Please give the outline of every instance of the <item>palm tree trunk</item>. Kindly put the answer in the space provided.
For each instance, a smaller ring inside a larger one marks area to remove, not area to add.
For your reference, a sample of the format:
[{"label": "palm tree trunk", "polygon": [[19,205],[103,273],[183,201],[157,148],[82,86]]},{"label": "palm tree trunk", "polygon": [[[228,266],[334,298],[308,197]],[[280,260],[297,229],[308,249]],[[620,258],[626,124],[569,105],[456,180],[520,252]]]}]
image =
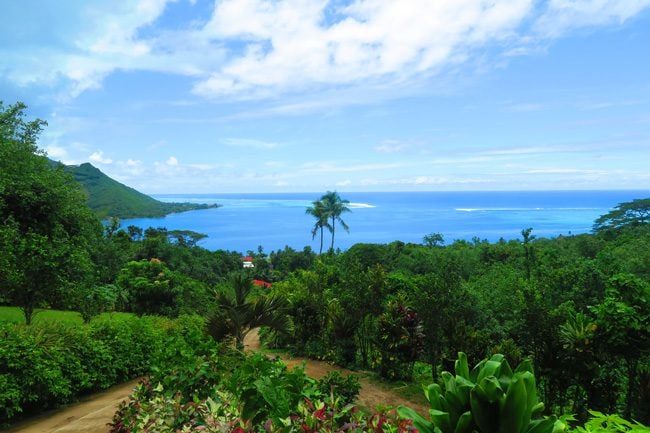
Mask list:
[{"label": "palm tree trunk", "polygon": [[331,246],[330,250],[333,254],[334,250],[334,246],[335,228],[335,218],[336,217],[332,216],[332,235]]},{"label": "palm tree trunk", "polygon": [[323,228],[321,224],[320,226],[320,244],[319,255],[323,254],[322,253],[323,237]]}]

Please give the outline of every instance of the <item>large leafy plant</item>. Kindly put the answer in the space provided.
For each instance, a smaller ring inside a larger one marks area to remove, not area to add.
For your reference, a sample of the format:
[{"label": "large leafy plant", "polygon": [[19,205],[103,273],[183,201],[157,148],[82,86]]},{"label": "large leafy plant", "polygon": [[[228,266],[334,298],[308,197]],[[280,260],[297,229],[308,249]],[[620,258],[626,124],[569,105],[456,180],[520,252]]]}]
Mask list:
[{"label": "large leafy plant", "polygon": [[[537,398],[535,379],[530,361],[524,361],[513,371],[503,355],[497,354],[488,360],[483,360],[470,371],[466,355],[461,352],[455,363],[455,376],[448,372],[441,373],[441,384],[434,383],[425,388],[425,396],[431,405],[429,421],[411,409],[403,406],[397,409],[402,417],[413,419],[415,427],[422,433],[471,433],[475,431],[483,433],[555,433],[556,417],[541,417],[544,406]],[[558,422],[556,430],[560,430],[562,425]]]}]

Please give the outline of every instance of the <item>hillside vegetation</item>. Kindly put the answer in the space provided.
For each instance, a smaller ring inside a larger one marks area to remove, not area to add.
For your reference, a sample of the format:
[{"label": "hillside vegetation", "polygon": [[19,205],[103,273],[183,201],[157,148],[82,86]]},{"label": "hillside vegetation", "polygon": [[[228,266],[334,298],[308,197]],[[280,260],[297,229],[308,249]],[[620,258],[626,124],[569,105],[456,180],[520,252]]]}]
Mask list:
[{"label": "hillside vegetation", "polygon": [[[437,232],[423,237],[423,243],[357,244],[346,250],[317,255],[310,249],[247,252],[255,267],[243,269],[241,252],[206,250],[197,245],[203,234],[183,230],[102,224],[86,205],[80,184],[61,166],[49,163],[35,144],[45,122],[24,120],[24,103],[0,108],[0,273],[0,305],[20,308],[25,319],[18,324],[14,313],[0,329],[0,425],[144,373],[152,378],[137,389],[132,400],[121,407],[111,428],[114,433],[198,431],[252,433],[292,432],[461,433],[648,433],[650,429],[619,417],[650,423],[650,228],[648,198],[621,204],[597,220],[594,233],[538,239],[531,228],[523,228],[520,240],[490,242],[476,237],[471,241],[457,240],[447,244]],[[387,382],[413,384],[416,364],[427,369],[425,395],[431,407],[427,419],[403,407],[397,415],[365,414],[344,403],[341,394],[353,395],[354,385],[333,377],[324,390],[300,374],[259,355],[245,359],[239,348],[246,332],[261,325],[260,336],[268,347],[375,373]],[[346,203],[343,198],[314,204],[315,234],[336,221]],[[79,312],[84,325],[33,321],[45,308]],[[254,279],[272,284],[254,285]]]},{"label": "hillside vegetation", "polygon": [[166,203],[154,199],[109,177],[88,162],[77,166],[69,166],[65,167],[74,175],[75,180],[80,183],[88,195],[88,204],[98,217],[102,219],[113,217],[123,218],[160,217],[173,213],[216,207],[216,205],[189,203]]}]

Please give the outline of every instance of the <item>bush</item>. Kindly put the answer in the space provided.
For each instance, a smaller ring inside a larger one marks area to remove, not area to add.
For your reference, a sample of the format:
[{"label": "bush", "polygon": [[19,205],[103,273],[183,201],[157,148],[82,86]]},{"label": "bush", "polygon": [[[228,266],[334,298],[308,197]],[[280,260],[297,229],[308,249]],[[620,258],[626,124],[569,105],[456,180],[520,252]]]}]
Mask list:
[{"label": "bush", "polygon": [[348,375],[344,377],[337,372],[331,371],[317,382],[318,390],[324,395],[335,395],[339,397],[342,405],[344,406],[353,403],[357,400],[361,386],[357,377],[353,375]]},{"label": "bush", "polygon": [[380,355],[379,366],[379,372],[382,377],[392,380],[411,380],[413,366],[423,348],[424,337],[422,333],[421,323],[416,312],[410,308],[405,306],[400,302],[391,302],[384,313],[377,320],[377,344]]},{"label": "bush", "polygon": [[425,390],[425,395],[431,406],[431,422],[425,419],[410,408],[400,407],[397,411],[405,418],[413,419],[418,430],[423,433],[491,433],[495,432],[506,433],[553,433],[556,417],[541,417],[545,405],[537,400],[536,385],[530,361],[524,361],[513,371],[503,355],[495,354],[488,360],[483,360],[470,371],[466,355],[460,352],[455,364],[455,376],[446,371],[441,374],[441,384],[431,384]]},{"label": "bush", "polygon": [[[415,432],[411,420],[399,420],[394,412],[382,412],[374,414],[365,414],[353,405],[345,403],[358,393],[358,381],[352,376],[344,378],[337,374],[330,375],[318,382],[308,378],[300,367],[289,371],[283,362],[269,359],[259,354],[240,359],[235,363],[223,359],[234,356],[232,351],[205,359],[208,369],[222,377],[221,384],[204,387],[205,395],[189,398],[187,386],[181,381],[180,387],[170,383],[166,385],[145,380],[136,388],[129,402],[122,403],[113,420],[111,433],[134,433],[154,431],[164,433],[197,431],[210,432],[302,432],[306,433],[347,431],[351,432],[400,433]],[[346,390],[347,396],[339,391]],[[186,376],[193,376],[188,370]]]},{"label": "bush", "polygon": [[[589,411],[591,418],[582,426],[577,426],[573,428],[565,425],[568,432],[573,433],[650,433],[650,427],[641,424],[637,422],[631,422],[624,419],[617,415],[608,415],[595,411]],[[574,417],[564,417],[563,421],[574,421]]]},{"label": "bush", "polygon": [[195,359],[198,352],[206,350],[208,339],[202,337],[203,318],[183,317],[176,321],[152,317],[139,318],[125,315],[105,315],[95,319],[87,325],[51,322],[41,322],[28,326],[20,324],[0,324],[0,425],[4,425],[20,416],[37,412],[70,402],[82,394],[107,388],[112,385],[149,373],[159,365],[172,363],[181,353],[184,359]]}]

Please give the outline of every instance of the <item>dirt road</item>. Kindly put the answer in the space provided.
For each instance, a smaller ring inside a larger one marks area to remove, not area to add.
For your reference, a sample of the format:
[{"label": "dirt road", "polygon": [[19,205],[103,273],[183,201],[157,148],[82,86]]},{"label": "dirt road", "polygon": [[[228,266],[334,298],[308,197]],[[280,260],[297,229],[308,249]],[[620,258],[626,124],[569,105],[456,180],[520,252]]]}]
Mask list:
[{"label": "dirt road", "polygon": [[107,424],[111,422],[113,416],[120,402],[127,399],[139,380],[135,380],[115,386],[103,392],[95,394],[77,403],[52,413],[46,413],[27,421],[18,424],[9,429],[7,433],[106,433],[110,430]]},{"label": "dirt road", "polygon": [[[307,375],[314,378],[318,379],[324,376],[331,371],[336,371],[343,375],[356,375],[359,379],[361,387],[358,399],[358,403],[363,407],[370,410],[375,409],[378,405],[395,407],[401,405],[407,405],[422,414],[427,414],[429,408],[424,404],[407,400],[395,394],[392,390],[384,388],[379,384],[374,383],[359,373],[329,364],[325,362],[296,357],[296,358],[283,354],[279,354],[280,358],[291,368],[298,366],[303,366]],[[244,340],[245,350],[252,351],[260,350],[260,346],[259,337],[256,331],[250,331]]]},{"label": "dirt road", "polygon": [[[108,426],[120,402],[127,399],[138,381],[134,380],[111,388],[107,391],[90,396],[80,402],[55,412],[46,413],[30,420],[18,424],[9,429],[6,433],[108,433]],[[398,396],[392,391],[372,382],[358,373],[328,364],[324,362],[299,358],[292,358],[286,355],[280,356],[290,368],[297,366],[304,366],[306,374],[314,378],[321,378],[331,371],[337,371],[343,375],[353,374],[358,376],[361,386],[359,401],[361,406],[371,410],[378,406],[390,406],[407,405],[421,413],[427,413],[427,407],[420,403],[406,400]],[[245,350],[254,351],[260,350],[259,336],[255,330],[248,334],[245,340]]]}]

